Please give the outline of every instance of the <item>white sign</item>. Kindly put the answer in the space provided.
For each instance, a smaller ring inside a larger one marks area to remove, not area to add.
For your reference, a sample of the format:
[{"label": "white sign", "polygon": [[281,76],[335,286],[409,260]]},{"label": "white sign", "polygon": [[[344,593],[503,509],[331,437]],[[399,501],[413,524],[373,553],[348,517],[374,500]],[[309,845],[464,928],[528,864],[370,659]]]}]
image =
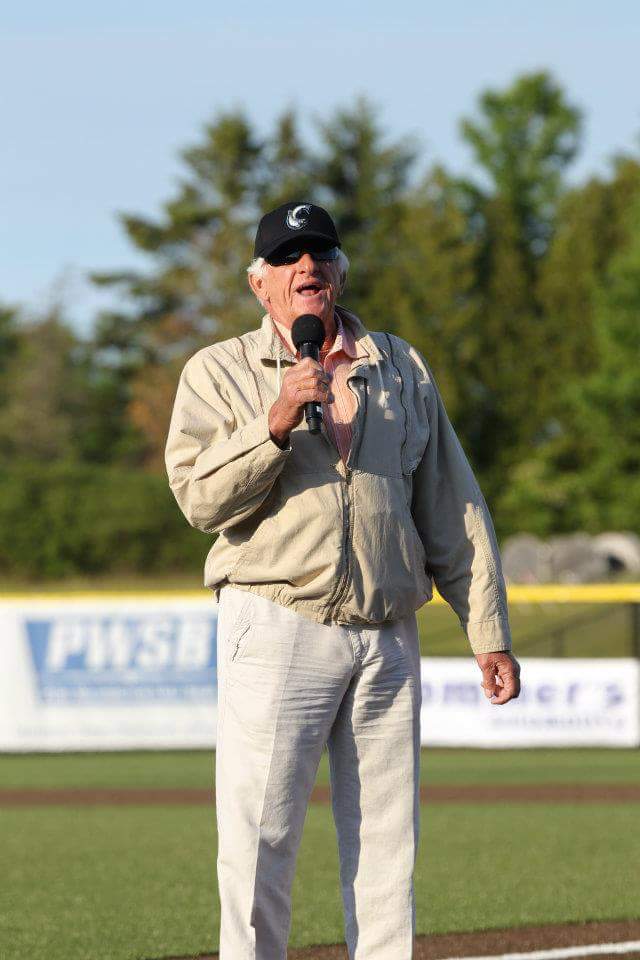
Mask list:
[{"label": "white sign", "polygon": [[[213,748],[217,711],[216,606],[212,599],[118,597],[114,599],[0,601],[0,751],[96,750],[152,748]],[[640,746],[640,665],[633,659],[522,659],[522,692],[519,699],[503,706],[491,705],[484,695],[475,658],[422,658],[422,742],[427,745],[482,747],[569,746]]]},{"label": "white sign", "polygon": [[421,731],[423,744],[444,746],[496,747],[582,746],[640,746],[640,664],[634,659],[560,659],[520,658],[522,688],[519,698],[502,705],[490,704],[481,687],[481,675],[474,658],[422,658],[422,696]]},{"label": "white sign", "polygon": [[217,693],[216,646],[217,607],[213,600],[122,598],[117,599],[0,603],[0,750],[25,751],[211,747],[215,740]]}]

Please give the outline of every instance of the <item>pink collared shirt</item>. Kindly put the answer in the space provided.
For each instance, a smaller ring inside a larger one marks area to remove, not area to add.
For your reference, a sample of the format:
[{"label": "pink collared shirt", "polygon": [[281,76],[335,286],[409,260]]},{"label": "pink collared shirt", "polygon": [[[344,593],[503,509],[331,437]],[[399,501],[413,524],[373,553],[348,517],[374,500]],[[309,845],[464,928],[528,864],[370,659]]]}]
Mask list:
[{"label": "pink collared shirt", "polygon": [[[351,445],[352,435],[352,426],[357,408],[356,396],[348,386],[347,379],[353,359],[369,355],[358,344],[347,322],[343,323],[338,311],[334,313],[336,324],[336,334],[332,345],[328,351],[320,353],[320,361],[325,371],[333,374],[330,391],[334,398],[332,403],[323,402],[322,406],[325,424],[328,432],[339,452],[343,463],[346,464]],[[292,355],[299,356],[291,340],[290,331],[272,317],[274,327]]]}]

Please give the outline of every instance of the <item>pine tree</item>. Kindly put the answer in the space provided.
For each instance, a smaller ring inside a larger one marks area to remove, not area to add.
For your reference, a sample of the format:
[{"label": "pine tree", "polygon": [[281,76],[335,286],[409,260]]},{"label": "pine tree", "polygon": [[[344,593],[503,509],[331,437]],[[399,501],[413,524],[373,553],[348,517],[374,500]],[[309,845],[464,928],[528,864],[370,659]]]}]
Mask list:
[{"label": "pine tree", "polygon": [[[636,157],[620,155],[613,158],[613,176],[609,179],[592,177],[587,182],[567,191],[559,202],[554,235],[541,267],[538,293],[545,316],[556,335],[553,345],[553,356],[559,360],[559,367],[566,372],[566,381],[583,376],[593,368],[596,348],[594,325],[594,288],[602,282],[611,260],[628,244],[628,209],[631,200],[640,193],[640,162]],[[562,409],[556,415],[562,418]]]},{"label": "pine tree", "polygon": [[505,92],[487,91],[479,98],[480,117],[461,121],[461,133],[472,148],[486,185],[463,179],[458,183],[471,230],[478,241],[477,286],[482,305],[474,361],[469,368],[475,402],[468,414],[468,433],[472,458],[478,466],[489,498],[501,492],[505,473],[543,436],[555,409],[558,382],[565,375],[554,352],[558,337],[553,320],[545,314],[538,290],[541,266],[553,235],[558,202],[562,192],[564,171],[578,150],[581,121],[580,112],[568,103],[561,89],[545,71],[521,76]]},{"label": "pine tree", "polygon": [[467,425],[466,414],[471,402],[470,363],[475,355],[475,342],[480,303],[475,289],[477,242],[470,236],[465,215],[458,202],[456,185],[443,167],[435,165],[416,188],[409,190],[397,208],[397,219],[390,233],[393,243],[378,271],[371,279],[366,308],[377,329],[389,330],[403,337],[424,355],[442,392],[449,413],[462,439],[466,444]]},{"label": "pine tree", "polygon": [[143,462],[154,469],[162,469],[164,444],[179,372],[187,357],[204,345],[242,332],[252,325],[255,315],[254,301],[246,283],[245,269],[251,256],[250,236],[258,205],[261,147],[245,117],[239,112],[223,114],[205,128],[203,141],[181,152],[187,174],[181,179],[177,195],[163,205],[163,218],[156,220],[125,213],[120,219],[133,245],[150,256],[153,267],[148,273],[128,272],[93,275],[95,283],[121,287],[131,305],[131,310],[101,315],[97,327],[96,346],[118,351],[122,383],[129,394],[128,417],[146,440],[140,454]]},{"label": "pine tree", "polygon": [[33,320],[22,319],[20,326],[12,336],[12,355],[3,375],[5,400],[0,409],[0,445],[10,461],[24,459],[45,461],[76,458],[76,451],[74,440],[74,412],[84,393],[76,352],[78,342],[71,329],[53,307],[44,317]]},{"label": "pine tree", "polygon": [[19,311],[17,307],[0,304],[0,409],[8,401],[9,389],[7,382],[7,376],[19,345]]},{"label": "pine tree", "polygon": [[404,211],[404,199],[417,153],[416,145],[406,138],[394,143],[386,143],[376,116],[376,110],[366,98],[359,98],[351,108],[340,109],[326,121],[319,121],[318,126],[322,146],[314,166],[317,201],[326,206],[336,222],[343,246],[351,262],[347,289],[342,299],[345,306],[362,315],[363,321],[373,329],[394,328],[394,316],[374,316],[370,308],[372,299],[379,300],[379,293],[373,293],[382,284],[394,284],[393,274],[398,254],[396,232]]}]

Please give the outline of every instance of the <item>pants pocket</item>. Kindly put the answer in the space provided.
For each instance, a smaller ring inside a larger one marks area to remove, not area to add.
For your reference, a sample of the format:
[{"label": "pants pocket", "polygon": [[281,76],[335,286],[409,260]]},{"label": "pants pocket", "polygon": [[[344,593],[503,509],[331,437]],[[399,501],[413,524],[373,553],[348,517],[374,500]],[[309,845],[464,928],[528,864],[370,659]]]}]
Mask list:
[{"label": "pants pocket", "polygon": [[251,622],[239,622],[236,626],[230,638],[228,646],[229,652],[229,660],[233,662],[241,659],[243,650],[247,640],[249,631],[251,626]]},{"label": "pants pocket", "polygon": [[250,627],[252,621],[250,607],[253,595],[248,591],[242,591],[226,586],[221,590],[218,612],[218,641],[222,646],[225,662],[235,661],[239,654],[242,642]]}]

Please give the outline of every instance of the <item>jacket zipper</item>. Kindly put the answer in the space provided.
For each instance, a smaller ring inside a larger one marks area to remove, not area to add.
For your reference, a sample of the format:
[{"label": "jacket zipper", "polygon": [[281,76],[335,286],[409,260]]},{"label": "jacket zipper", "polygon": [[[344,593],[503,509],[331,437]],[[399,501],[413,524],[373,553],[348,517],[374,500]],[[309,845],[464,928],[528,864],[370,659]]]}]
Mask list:
[{"label": "jacket zipper", "polygon": [[[345,465],[345,473],[343,491],[343,509],[346,501],[344,549],[345,567],[330,607],[336,612],[344,600],[348,591],[352,546],[352,501],[350,493],[352,475],[353,471],[351,466]],[[347,384],[356,397],[357,403],[356,430],[353,435],[351,449],[346,463],[354,465],[362,437],[367,401],[367,387],[368,381],[364,378],[363,392],[364,396],[364,403],[360,403],[360,395],[351,385],[352,378],[347,378]]]},{"label": "jacket zipper", "polygon": [[344,541],[343,539],[344,570],[334,593],[334,599],[331,603],[331,608],[335,613],[343,599],[343,594],[348,583],[348,579],[350,570],[350,544],[351,522],[351,500],[349,494],[349,489],[351,481],[351,470],[347,468],[342,488],[343,492]]}]

